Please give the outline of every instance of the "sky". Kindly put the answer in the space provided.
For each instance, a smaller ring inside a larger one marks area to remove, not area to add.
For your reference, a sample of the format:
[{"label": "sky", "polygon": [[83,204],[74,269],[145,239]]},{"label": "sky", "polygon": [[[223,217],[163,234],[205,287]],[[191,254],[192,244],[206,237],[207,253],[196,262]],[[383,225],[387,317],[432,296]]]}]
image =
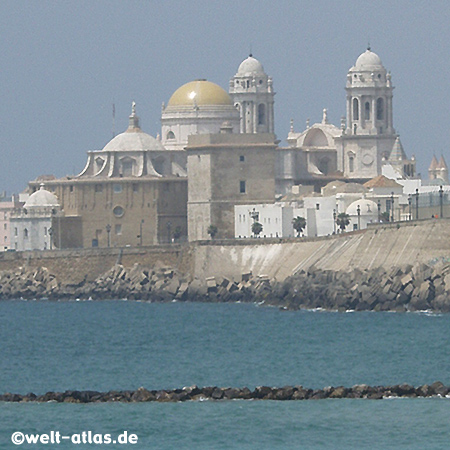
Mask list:
[{"label": "sky", "polygon": [[160,131],[161,104],[168,101],[174,91],[188,81],[204,77],[228,90],[229,79],[234,76],[240,63],[252,52],[273,79],[275,95],[275,131],[284,146],[292,117],[295,131],[304,131],[307,118],[313,123],[321,121],[323,108],[327,108],[329,121],[339,126],[346,107],[345,85],[347,72],[370,42],[371,49],[379,55],[385,67],[391,71],[394,89],[394,125],[409,156],[415,154],[419,171],[425,178],[433,154],[443,155],[450,165],[449,139],[450,127],[450,2],[443,0],[348,1],[324,0],[245,0],[83,0],[48,1],[1,0],[0,5],[0,96],[0,191],[19,192],[25,189],[28,182],[43,174],[52,174],[58,177],[78,174],[84,168],[87,150],[100,150],[113,137],[112,110],[115,104],[115,132],[126,130],[132,101],[136,102],[137,113],[144,131],[154,136]]}]

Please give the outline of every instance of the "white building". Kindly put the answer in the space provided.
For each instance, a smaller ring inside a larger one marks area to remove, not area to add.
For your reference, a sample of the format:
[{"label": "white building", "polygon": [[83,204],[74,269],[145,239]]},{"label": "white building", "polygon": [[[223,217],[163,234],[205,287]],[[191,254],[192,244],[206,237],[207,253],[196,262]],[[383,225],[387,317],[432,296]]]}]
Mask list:
[{"label": "white building", "polygon": [[52,236],[52,218],[58,216],[60,209],[58,201],[55,195],[47,191],[42,184],[40,189],[29,196],[23,207],[15,210],[11,215],[10,221],[11,241],[12,248],[19,251],[30,250],[44,250],[52,248],[51,240]]}]

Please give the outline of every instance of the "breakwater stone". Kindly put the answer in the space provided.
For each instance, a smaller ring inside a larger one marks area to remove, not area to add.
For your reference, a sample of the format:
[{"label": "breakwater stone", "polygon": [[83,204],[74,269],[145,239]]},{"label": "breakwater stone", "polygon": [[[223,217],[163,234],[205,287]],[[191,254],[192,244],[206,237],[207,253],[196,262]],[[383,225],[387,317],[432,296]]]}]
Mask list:
[{"label": "breakwater stone", "polygon": [[88,281],[88,276],[76,283],[64,283],[44,267],[32,270],[21,267],[15,271],[0,271],[0,299],[22,298],[26,299],[47,298],[51,300],[72,298],[102,300],[107,299],[119,299],[142,300],[152,302],[185,301],[218,302],[254,302],[279,307],[285,310],[310,309],[372,311],[421,311],[450,312],[450,263],[433,266],[425,264],[409,265],[389,269],[377,268],[366,270],[355,269],[346,272],[340,271],[321,270],[314,267],[299,272],[281,281],[272,280],[264,275],[255,276],[246,271],[239,280],[231,280],[219,275],[202,280],[183,274],[172,268],[156,263],[152,266],[135,265],[127,268],[117,263],[109,270],[92,281]]},{"label": "breakwater stone", "polygon": [[395,397],[407,398],[428,397],[447,397],[450,391],[450,387],[446,386],[439,380],[430,385],[426,384],[416,387],[405,383],[391,386],[370,386],[363,384],[347,387],[341,386],[335,387],[331,386],[320,389],[309,389],[302,386],[289,386],[279,387],[259,386],[252,390],[246,387],[240,388],[210,386],[206,387],[191,386],[179,389],[163,390],[148,390],[142,387],[134,391],[127,390],[102,392],[94,391],[80,391],[48,392],[42,395],[30,393],[24,395],[8,393],[0,395],[0,401],[7,402],[35,402],[80,403],[123,402],[129,403],[138,402],[175,402],[208,400],[213,401],[236,400],[273,400],[282,401],[305,400],[341,399],[345,398],[378,400]]}]

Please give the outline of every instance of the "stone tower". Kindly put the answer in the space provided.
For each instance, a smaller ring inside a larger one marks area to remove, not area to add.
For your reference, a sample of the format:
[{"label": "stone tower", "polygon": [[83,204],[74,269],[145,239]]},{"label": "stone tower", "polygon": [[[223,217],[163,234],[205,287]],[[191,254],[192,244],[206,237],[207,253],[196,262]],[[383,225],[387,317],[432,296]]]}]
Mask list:
[{"label": "stone tower", "polygon": [[230,80],[229,93],[233,100],[235,106],[238,110],[240,114],[240,133],[274,133],[274,96],[272,78],[266,74],[262,65],[259,61],[251,55],[241,63],[235,76]]},{"label": "stone tower", "polygon": [[388,159],[394,146],[397,136],[393,124],[393,110],[392,106],[393,88],[391,81],[391,76],[384,67],[379,56],[368,48],[365,52],[360,55],[347,74],[346,90],[347,94],[346,109],[346,125],[340,137],[336,139],[337,146],[339,170],[347,177],[351,179],[365,179],[372,178],[381,174],[382,161]]}]

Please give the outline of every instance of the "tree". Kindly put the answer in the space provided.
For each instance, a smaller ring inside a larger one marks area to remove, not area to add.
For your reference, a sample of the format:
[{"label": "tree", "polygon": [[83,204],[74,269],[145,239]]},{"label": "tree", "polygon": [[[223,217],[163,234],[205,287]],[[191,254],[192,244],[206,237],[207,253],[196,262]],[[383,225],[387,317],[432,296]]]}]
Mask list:
[{"label": "tree", "polygon": [[218,232],[218,228],[214,225],[210,225],[208,228],[207,232],[211,237],[211,239],[214,239]]},{"label": "tree", "polygon": [[263,228],[262,224],[258,222],[255,221],[252,225],[251,230],[254,236],[257,237],[258,237],[261,232],[262,232]]},{"label": "tree", "polygon": [[346,226],[349,225],[350,221],[350,216],[347,214],[343,212],[344,213],[339,213],[336,219],[336,223],[341,230],[341,232],[345,231]]},{"label": "tree", "polygon": [[300,236],[303,230],[306,226],[306,219],[303,217],[298,216],[294,218],[292,222],[293,226],[297,233],[297,236]]}]

